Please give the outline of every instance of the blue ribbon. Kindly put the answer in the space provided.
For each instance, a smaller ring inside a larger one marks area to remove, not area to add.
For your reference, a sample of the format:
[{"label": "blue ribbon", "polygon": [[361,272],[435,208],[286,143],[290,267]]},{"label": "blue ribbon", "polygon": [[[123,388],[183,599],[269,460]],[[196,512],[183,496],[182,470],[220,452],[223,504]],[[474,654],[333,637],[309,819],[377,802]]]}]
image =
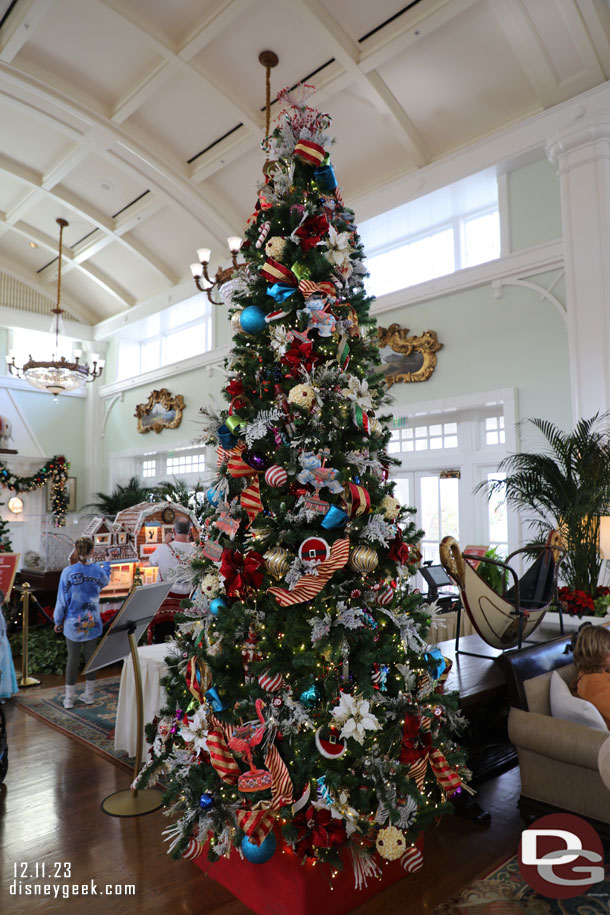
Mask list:
[{"label": "blue ribbon", "polygon": [[281,303],[293,295],[296,290],[296,288],[287,284],[278,282],[272,285],[267,285],[267,295],[273,298],[276,302]]}]

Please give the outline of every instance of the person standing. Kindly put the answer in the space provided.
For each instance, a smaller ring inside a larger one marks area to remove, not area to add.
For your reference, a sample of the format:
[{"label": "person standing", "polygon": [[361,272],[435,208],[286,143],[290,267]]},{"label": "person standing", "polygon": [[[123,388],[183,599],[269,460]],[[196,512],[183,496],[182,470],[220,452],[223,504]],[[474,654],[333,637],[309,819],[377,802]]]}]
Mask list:
[{"label": "person standing", "polygon": [[[190,524],[187,518],[179,518],[175,520],[173,529],[174,535],[171,541],[159,545],[155,551],[148,558],[149,565],[158,567],[160,580],[169,580],[174,577],[168,574],[170,570],[178,568],[181,564],[185,564],[192,553],[194,548],[194,543],[189,540]],[[191,577],[187,575],[183,578],[177,577],[172,582],[172,593],[184,596],[188,595],[192,589]]]},{"label": "person standing", "polygon": [[[54,614],[55,632],[64,634],[67,645],[66,690],[63,704],[66,709],[73,708],[81,650],[82,646],[85,664],[89,661],[96,647],[98,638],[102,633],[102,624],[99,607],[99,593],[109,582],[109,562],[99,565],[92,561],[94,545],[90,538],[78,538],[75,545],[76,562],[62,570]],[[87,705],[93,704],[96,673],[87,674],[85,690],[80,698]]]}]

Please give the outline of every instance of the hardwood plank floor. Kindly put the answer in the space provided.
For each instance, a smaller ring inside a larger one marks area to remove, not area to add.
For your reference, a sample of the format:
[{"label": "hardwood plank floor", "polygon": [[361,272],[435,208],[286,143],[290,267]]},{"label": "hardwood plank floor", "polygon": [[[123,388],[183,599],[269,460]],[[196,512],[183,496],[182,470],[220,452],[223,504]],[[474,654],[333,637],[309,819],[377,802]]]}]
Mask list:
[{"label": "hardwood plank floor", "polygon": [[[12,915],[48,912],[122,915],[128,913],[199,915],[245,915],[249,910],[190,862],[169,859],[161,833],[168,822],[161,810],[143,817],[124,819],[107,816],[100,808],[101,801],[113,791],[128,787],[130,774],[24,712],[13,699],[4,705],[9,739],[9,772],[0,790],[0,845],[2,849],[0,911]],[[522,826],[516,807],[520,787],[517,768],[483,785],[478,795],[479,803],[492,812],[492,824],[482,827],[456,817],[448,817],[426,834],[423,869],[383,892],[356,910],[361,914],[424,915],[459,891],[464,885],[516,849]],[[15,895],[10,892],[18,862],[29,862],[30,872],[38,862],[52,872],[56,861],[71,864],[70,880],[30,880],[31,884],[97,885],[98,896],[50,897]],[[122,886],[135,884],[135,896],[99,895],[107,884]],[[47,677],[43,686],[53,685]]]}]

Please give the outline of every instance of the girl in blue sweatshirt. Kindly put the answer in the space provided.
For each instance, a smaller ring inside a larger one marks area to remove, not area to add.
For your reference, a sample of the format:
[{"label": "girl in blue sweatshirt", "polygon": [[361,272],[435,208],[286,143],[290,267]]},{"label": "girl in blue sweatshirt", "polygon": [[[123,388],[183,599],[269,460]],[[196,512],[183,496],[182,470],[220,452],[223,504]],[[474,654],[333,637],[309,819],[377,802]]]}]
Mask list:
[{"label": "girl in blue sweatshirt", "polygon": [[[76,682],[82,646],[85,665],[89,661],[97,645],[97,639],[102,633],[102,624],[99,607],[99,592],[109,583],[109,562],[101,566],[91,561],[94,545],[90,538],[78,538],[75,544],[76,563],[63,569],[60,579],[57,600],[54,612],[55,632],[64,634],[67,645],[66,692],[63,704],[65,708],[73,708]],[[94,702],[94,688],[96,673],[87,674],[85,690],[81,698],[86,705]]]}]

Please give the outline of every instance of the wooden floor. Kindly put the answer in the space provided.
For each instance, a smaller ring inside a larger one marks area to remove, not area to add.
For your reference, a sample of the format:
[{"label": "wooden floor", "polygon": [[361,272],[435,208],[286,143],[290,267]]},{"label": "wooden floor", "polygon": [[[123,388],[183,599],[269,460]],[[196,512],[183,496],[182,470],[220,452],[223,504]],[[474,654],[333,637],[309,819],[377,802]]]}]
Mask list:
[{"label": "wooden floor", "polygon": [[[29,715],[12,700],[4,704],[9,740],[9,772],[0,790],[0,839],[2,876],[0,910],[9,914],[50,912],[122,915],[126,913],[159,913],[243,915],[249,910],[190,862],[169,859],[161,833],[168,822],[161,811],[131,819],[112,818],[101,811],[100,802],[112,792],[129,786],[129,773]],[[358,913],[423,915],[458,892],[467,883],[516,850],[522,826],[515,807],[520,788],[517,768],[482,786],[478,801],[493,814],[490,826],[482,827],[456,817],[448,817],[425,835],[425,865],[418,874],[392,886],[359,908]],[[65,862],[71,866],[71,880],[32,880],[30,884],[97,884],[98,896],[62,898],[11,895],[10,889],[20,862],[28,862],[31,873],[38,862],[52,871],[56,862]],[[99,896],[107,884],[120,886],[135,884],[135,896]],[[48,677],[43,686],[53,685]]]}]

